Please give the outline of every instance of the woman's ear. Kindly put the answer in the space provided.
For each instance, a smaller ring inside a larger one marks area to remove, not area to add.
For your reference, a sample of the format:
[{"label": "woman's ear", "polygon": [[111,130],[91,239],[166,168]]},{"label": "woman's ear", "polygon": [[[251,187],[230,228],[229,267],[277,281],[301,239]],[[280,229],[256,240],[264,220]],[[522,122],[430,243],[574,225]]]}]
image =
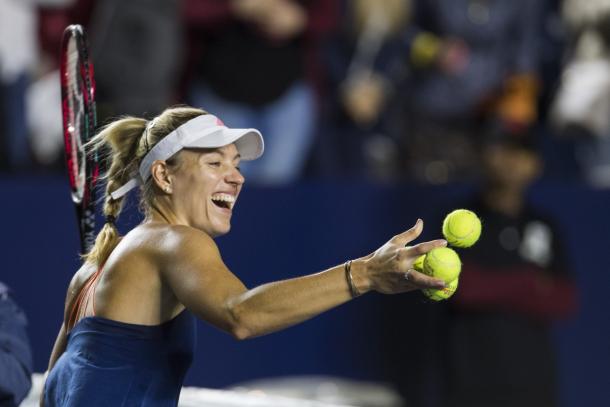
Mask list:
[{"label": "woman's ear", "polygon": [[155,185],[161,190],[168,194],[172,192],[172,179],[169,168],[168,164],[164,161],[160,160],[153,161],[151,168],[151,176]]}]

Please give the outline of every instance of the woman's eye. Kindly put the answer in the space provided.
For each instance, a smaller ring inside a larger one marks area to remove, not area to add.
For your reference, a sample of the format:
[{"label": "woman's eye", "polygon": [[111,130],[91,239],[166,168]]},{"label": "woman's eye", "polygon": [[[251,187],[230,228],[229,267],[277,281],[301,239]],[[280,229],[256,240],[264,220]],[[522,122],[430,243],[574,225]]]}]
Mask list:
[{"label": "woman's eye", "polygon": [[220,167],[221,163],[219,162],[212,162],[208,164],[211,166],[216,167]]},{"label": "woman's eye", "polygon": [[241,173],[241,167],[239,166],[237,166],[235,167],[237,171]]}]

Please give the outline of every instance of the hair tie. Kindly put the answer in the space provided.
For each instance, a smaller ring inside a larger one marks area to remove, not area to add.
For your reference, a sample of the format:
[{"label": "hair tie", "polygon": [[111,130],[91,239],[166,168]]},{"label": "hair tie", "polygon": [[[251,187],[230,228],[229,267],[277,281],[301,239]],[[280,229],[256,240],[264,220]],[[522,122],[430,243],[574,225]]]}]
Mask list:
[{"label": "hair tie", "polygon": [[106,215],[105,222],[106,223],[110,224],[114,226],[116,221],[116,217],[113,215]]},{"label": "hair tie", "polygon": [[148,125],[144,132],[143,137],[144,137],[144,141],[145,151],[147,152],[149,151],[148,138],[148,132],[149,134]]},{"label": "hair tie", "polygon": [[150,130],[156,125],[157,117],[153,118],[155,119],[150,120],[147,124],[143,134],[145,147],[146,152],[150,151],[149,141],[148,141]]}]

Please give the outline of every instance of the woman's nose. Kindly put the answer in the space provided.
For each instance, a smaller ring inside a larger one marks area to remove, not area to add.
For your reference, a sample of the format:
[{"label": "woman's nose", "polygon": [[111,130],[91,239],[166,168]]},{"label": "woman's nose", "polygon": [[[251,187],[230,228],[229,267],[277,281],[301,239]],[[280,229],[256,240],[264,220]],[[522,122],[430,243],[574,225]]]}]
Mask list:
[{"label": "woman's nose", "polygon": [[243,184],[245,182],[245,178],[237,168],[232,168],[227,175],[226,179],[228,183],[239,185]]}]

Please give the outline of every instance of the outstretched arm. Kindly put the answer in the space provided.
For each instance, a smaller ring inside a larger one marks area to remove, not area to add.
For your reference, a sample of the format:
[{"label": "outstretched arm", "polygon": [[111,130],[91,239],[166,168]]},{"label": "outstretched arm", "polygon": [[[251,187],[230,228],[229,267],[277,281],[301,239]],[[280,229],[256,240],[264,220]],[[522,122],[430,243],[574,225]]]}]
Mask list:
[{"label": "outstretched arm", "polygon": [[[301,322],[348,301],[352,298],[344,266],[337,266],[318,273],[296,278],[265,284],[249,290],[225,266],[212,239],[200,232],[185,227],[181,232],[180,244],[172,251],[172,256],[164,256],[168,262],[162,266],[165,279],[179,300],[199,317],[228,332],[238,339],[254,337],[277,331]],[[441,288],[445,283],[412,270],[413,260],[434,248],[447,244],[444,240],[426,242],[408,248],[404,246],[419,236],[423,228],[423,222],[419,221],[413,228],[393,238],[372,254],[353,261],[351,267],[353,282],[358,292],[363,293],[372,290],[388,294],[404,292],[422,288]]]}]

